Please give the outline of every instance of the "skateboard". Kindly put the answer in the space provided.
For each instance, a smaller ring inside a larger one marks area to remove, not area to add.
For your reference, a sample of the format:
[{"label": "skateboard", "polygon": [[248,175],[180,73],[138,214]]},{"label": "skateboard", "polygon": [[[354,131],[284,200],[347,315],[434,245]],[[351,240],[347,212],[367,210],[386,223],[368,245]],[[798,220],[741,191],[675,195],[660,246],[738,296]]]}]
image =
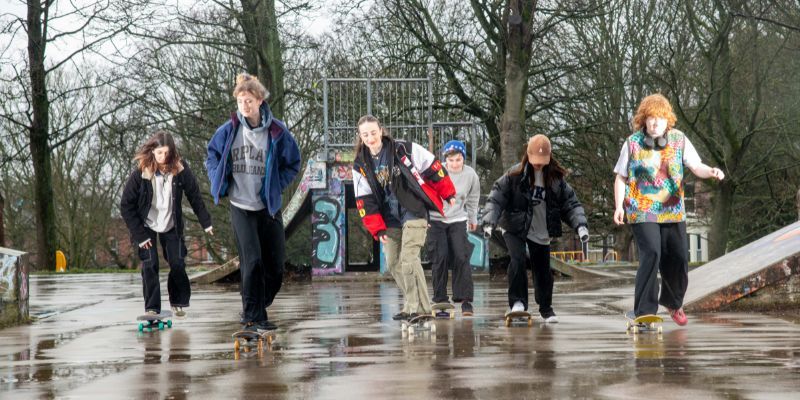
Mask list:
[{"label": "skateboard", "polygon": [[415,332],[425,331],[429,331],[435,334],[436,327],[433,321],[436,318],[432,315],[428,314],[422,314],[407,320],[401,322],[401,329],[403,334],[414,335]]},{"label": "skateboard", "polygon": [[656,315],[643,315],[636,318],[632,310],[624,314],[628,320],[626,324],[626,331],[636,334],[640,332],[656,332],[661,335],[663,331],[662,323],[664,322],[663,318]]},{"label": "skateboard", "polygon": [[268,348],[271,346],[275,338],[275,334],[274,331],[268,331],[261,333],[254,331],[237,331],[232,334],[232,338],[234,339],[234,344],[235,358],[238,359],[240,349],[246,353],[250,352],[255,344],[259,356],[263,355],[264,343],[266,342]]},{"label": "skateboard", "polygon": [[147,329],[150,331],[157,327],[159,330],[163,330],[165,326],[171,329],[172,325],[172,321],[167,318],[173,317],[171,311],[163,311],[159,314],[154,315],[150,314],[145,314],[141,315],[136,318],[137,321],[143,321],[138,323],[138,331],[141,332]]},{"label": "skateboard", "polygon": [[505,326],[510,327],[513,322],[522,321],[526,321],[529,327],[533,325],[533,319],[531,314],[527,311],[509,311],[504,314]]},{"label": "skateboard", "polygon": [[444,317],[439,317],[436,315],[438,311],[447,311],[449,319],[454,319],[455,315],[455,307],[452,303],[446,302],[441,303],[433,303],[432,308],[431,315],[437,318],[446,318]]}]

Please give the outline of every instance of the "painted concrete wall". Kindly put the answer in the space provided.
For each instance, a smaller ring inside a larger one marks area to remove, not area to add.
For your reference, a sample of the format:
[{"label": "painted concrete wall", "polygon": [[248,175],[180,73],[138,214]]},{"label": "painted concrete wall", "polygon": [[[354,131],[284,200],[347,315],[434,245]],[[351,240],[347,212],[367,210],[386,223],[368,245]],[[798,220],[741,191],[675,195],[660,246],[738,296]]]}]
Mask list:
[{"label": "painted concrete wall", "polygon": [[0,247],[0,328],[21,324],[27,322],[29,318],[29,266],[27,253],[15,250]]}]

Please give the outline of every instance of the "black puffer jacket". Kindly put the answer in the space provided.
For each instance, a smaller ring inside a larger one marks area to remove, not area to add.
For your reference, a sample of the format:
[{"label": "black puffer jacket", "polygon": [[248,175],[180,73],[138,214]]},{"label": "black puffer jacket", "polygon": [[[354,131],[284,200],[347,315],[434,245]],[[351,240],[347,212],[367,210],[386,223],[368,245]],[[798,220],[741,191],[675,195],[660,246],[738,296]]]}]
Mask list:
[{"label": "black puffer jacket", "polygon": [[[532,167],[528,164],[523,173],[515,175],[508,174],[519,169],[519,163],[511,168],[494,183],[486,203],[484,211],[483,224],[498,225],[510,233],[524,239],[529,231],[533,213],[532,196],[532,189],[529,183],[529,175],[533,173]],[[562,233],[561,220],[565,222],[576,231],[581,226],[588,226],[584,210],[570,185],[563,179],[556,179],[546,190],[546,217],[548,234],[551,238],[560,237]]]}]

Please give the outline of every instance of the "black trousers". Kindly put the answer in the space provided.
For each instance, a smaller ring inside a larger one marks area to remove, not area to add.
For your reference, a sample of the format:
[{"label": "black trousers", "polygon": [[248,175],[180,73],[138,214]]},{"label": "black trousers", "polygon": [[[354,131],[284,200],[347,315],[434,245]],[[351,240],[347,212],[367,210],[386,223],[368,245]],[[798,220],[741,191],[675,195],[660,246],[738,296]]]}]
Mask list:
[{"label": "black trousers", "polygon": [[[633,235],[637,245],[639,257],[639,265],[635,280],[635,291],[634,312],[637,316],[657,313],[659,304],[671,309],[681,308],[688,284],[688,240],[685,221],[679,223],[638,223],[632,225]],[[660,298],[657,276],[658,271],[661,275],[661,283]]]},{"label": "black trousers", "polygon": [[430,221],[427,237],[428,253],[431,259],[432,277],[434,292],[433,303],[448,302],[447,290],[448,272],[449,267],[453,269],[452,291],[454,303],[463,301],[472,302],[474,290],[471,265],[467,262],[471,247],[467,237],[466,221],[462,222],[446,223],[438,221]]},{"label": "black trousers", "polygon": [[508,301],[511,308],[516,301],[521,301],[528,310],[528,294],[527,267],[528,259],[526,255],[526,245],[532,265],[534,293],[534,298],[539,307],[539,312],[543,316],[553,311],[552,302],[554,280],[550,265],[550,245],[541,245],[506,232],[503,236],[507,245],[510,258],[507,274],[508,280]]},{"label": "black trousers", "polygon": [[280,212],[274,218],[268,214],[267,210],[252,211],[241,209],[235,206],[230,205],[231,219],[239,255],[243,312],[243,321],[248,322],[259,322],[267,320],[266,308],[270,306],[282,285],[284,271],[285,253],[285,234]]},{"label": "black trousers", "polygon": [[179,236],[175,227],[165,233],[158,233],[146,227],[152,246],[148,249],[138,247],[138,255],[143,264],[141,272],[143,285],[143,292],[146,312],[151,310],[161,313],[161,298],[159,274],[159,260],[157,248],[160,242],[163,254],[170,267],[167,285],[169,299],[171,306],[189,307],[191,288],[185,267],[185,257],[187,253],[183,238]]}]

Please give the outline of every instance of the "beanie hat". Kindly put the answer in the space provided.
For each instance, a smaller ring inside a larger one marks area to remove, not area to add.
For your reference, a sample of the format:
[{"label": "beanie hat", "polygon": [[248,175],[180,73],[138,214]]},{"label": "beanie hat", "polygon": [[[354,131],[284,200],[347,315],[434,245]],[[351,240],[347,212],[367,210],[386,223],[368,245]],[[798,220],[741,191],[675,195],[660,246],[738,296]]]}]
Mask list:
[{"label": "beanie hat", "polygon": [[466,158],[466,147],[464,143],[458,140],[451,140],[446,143],[443,147],[441,151],[442,157],[449,153],[453,151],[457,151],[461,153],[465,160]]}]

